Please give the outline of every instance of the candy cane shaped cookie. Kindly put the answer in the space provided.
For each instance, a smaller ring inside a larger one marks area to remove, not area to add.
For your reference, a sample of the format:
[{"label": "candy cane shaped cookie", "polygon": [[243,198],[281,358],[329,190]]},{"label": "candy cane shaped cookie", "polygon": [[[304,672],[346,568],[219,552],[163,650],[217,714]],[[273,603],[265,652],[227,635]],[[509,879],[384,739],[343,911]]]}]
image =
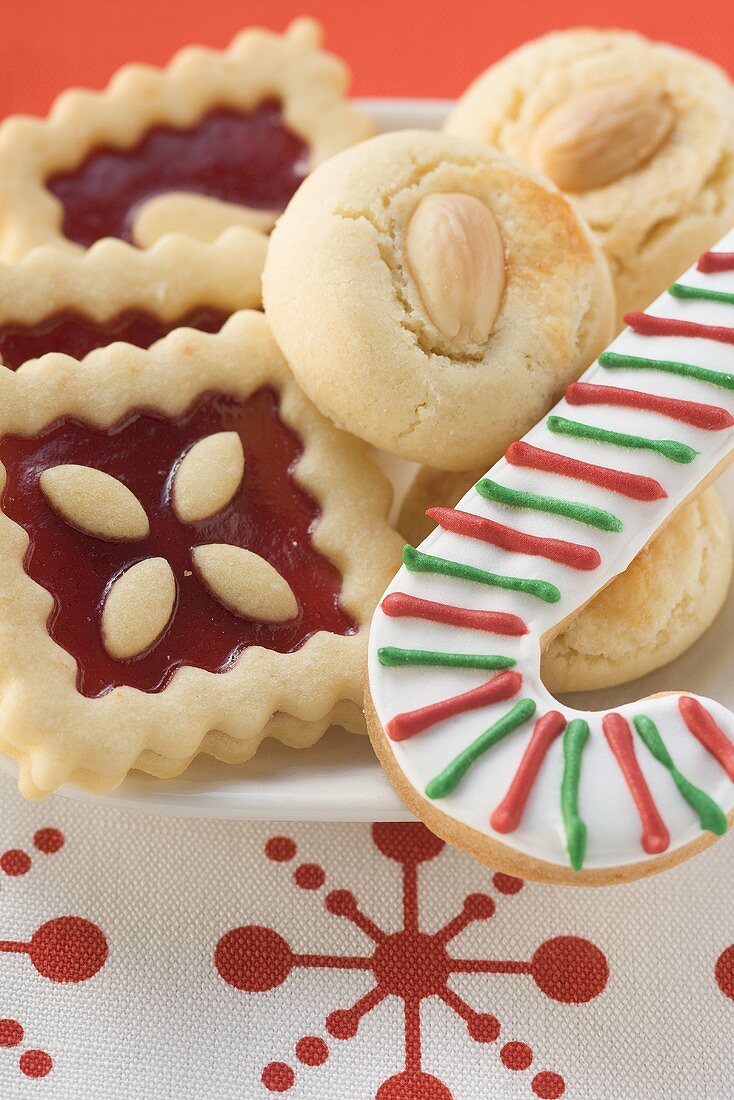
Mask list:
[{"label": "candy cane shaped cookie", "polygon": [[405,547],[404,564],[375,612],[370,639],[370,729],[377,753],[404,802],[437,833],[492,866],[541,881],[593,885],[633,879],[678,863],[723,835],[734,814],[734,715],[720,703],[677,691],[627,704],[612,712],[581,713],[557,702],[540,681],[540,652],[565,623],[627,565],[676,510],[717,476],[734,454],[734,230],[643,313],[627,314],[627,328],[549,413],[454,507],[431,510],[437,529],[416,549]]}]

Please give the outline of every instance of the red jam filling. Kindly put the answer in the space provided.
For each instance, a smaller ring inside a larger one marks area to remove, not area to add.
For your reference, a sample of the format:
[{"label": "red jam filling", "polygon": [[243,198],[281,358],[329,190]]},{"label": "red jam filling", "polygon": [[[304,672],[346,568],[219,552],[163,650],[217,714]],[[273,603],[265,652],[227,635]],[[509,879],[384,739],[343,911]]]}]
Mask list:
[{"label": "red jam filling", "polygon": [[86,247],[107,236],[129,240],[136,208],[148,198],[170,191],[194,192],[226,201],[261,209],[283,210],[305,176],[308,150],[304,142],[285,126],[280,103],[269,98],[248,114],[225,108],[214,109],[187,131],[162,126],[149,129],[131,149],[99,148],[92,151],[76,169],[50,177],[45,184],[64,207],[62,230],[66,237]]},{"label": "red jam filling", "polygon": [[222,311],[207,307],[192,310],[171,322],[163,322],[141,310],[129,310],[105,322],[99,322],[71,310],[54,314],[33,325],[8,324],[0,327],[0,362],[13,371],[25,362],[51,352],[60,352],[80,360],[93,350],[119,340],[145,349],[177,327],[188,327],[211,333],[218,332],[229,315]]},{"label": "red jam filling", "polygon": [[[94,698],[121,684],[152,692],[163,689],[176,668],[186,664],[217,673],[228,669],[242,650],[254,644],[278,652],[291,652],[320,630],[343,635],[354,633],[356,624],[340,605],[341,573],[315,548],[312,536],[321,514],[317,502],[299,486],[294,476],[304,447],[297,434],[279,418],[277,393],[266,387],[243,401],[219,394],[208,394],[175,420],[141,410],[103,431],[71,419],[58,420],[33,439],[9,435],[0,441],[0,459],[8,470],[2,510],[29,533],[30,541],[24,564],[27,574],[52,594],[55,604],[47,625],[50,636],[77,660],[77,690]],[[89,465],[113,475],[133,491],[149,515],[150,535],[136,542],[105,542],[72,528],[47,504],[38,483],[44,469],[63,463]],[[101,608],[110,583],[129,565],[153,555],[168,559],[178,587],[177,603],[166,631],[149,650],[129,661],[113,661],[103,648],[100,631]],[[229,611],[202,585],[192,567],[191,547],[210,543],[228,543],[248,548],[270,562],[290,584],[298,602],[299,616],[283,624],[269,624],[246,620]],[[171,506],[171,474],[180,458],[195,442],[213,433],[235,430],[240,435],[245,453],[245,472],[241,486],[228,506],[219,514],[193,525],[177,521]]]}]

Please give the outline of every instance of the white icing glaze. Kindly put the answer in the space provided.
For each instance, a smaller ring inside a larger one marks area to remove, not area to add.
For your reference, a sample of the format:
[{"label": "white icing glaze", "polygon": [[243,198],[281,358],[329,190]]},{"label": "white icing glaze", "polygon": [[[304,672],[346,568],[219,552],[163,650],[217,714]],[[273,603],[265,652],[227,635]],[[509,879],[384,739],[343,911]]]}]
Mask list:
[{"label": "white icing glaze", "polygon": [[[640,821],[629,790],[602,731],[603,713],[583,713],[557,704],[540,680],[540,641],[543,635],[581,606],[628,565],[666,518],[732,452],[734,429],[706,432],[651,411],[590,405],[570,405],[564,398],[549,414],[627,434],[680,441],[701,452],[690,465],[678,464],[656,453],[551,433],[545,417],[523,438],[536,447],[597,465],[656,478],[667,492],[667,499],[642,503],[576,479],[514,466],[502,458],[487,475],[505,487],[592,505],[614,514],[624,523],[622,533],[607,532],[564,517],[492,503],[472,489],[456,507],[528,533],[596,547],[603,563],[587,573],[541,558],[504,550],[462,535],[436,529],[419,547],[423,552],[507,576],[550,581],[560,589],[561,601],[552,605],[526,594],[402,568],[388,589],[451,605],[518,614],[530,627],[527,636],[509,637],[415,619],[390,617],[377,607],[370,636],[369,673],[373,703],[383,728],[395,716],[477,687],[495,674],[483,670],[380,666],[376,651],[384,646],[462,653],[495,653],[514,658],[524,683],[515,698],[440,722],[409,740],[388,743],[406,780],[422,794],[431,779],[520,699],[531,698],[537,703],[536,716],[479,758],[452,793],[435,801],[436,807],[453,819],[532,857],[569,866],[560,795],[563,761],[562,737],[550,746],[530,795],[520,826],[505,835],[491,829],[488,819],[506,793],[531,736],[535,719],[555,708],[567,719],[587,719],[591,735],[582,756],[578,811],[588,830],[584,868],[607,868],[644,860]],[[623,705],[615,710],[628,720],[643,713],[654,721],[677,768],[729,814],[734,808],[734,785],[720,765],[688,730],[678,710],[678,694]],[[648,369],[606,369],[594,363],[580,381],[704,403],[734,412],[734,391],[693,379]],[[627,329],[610,346],[615,353],[689,363],[721,372],[734,372],[734,345],[696,337],[644,336]],[[670,835],[669,852],[696,839],[702,831],[697,815],[679,793],[667,769],[652,755],[632,726],[636,758]],[[665,292],[646,312],[650,315],[734,328],[734,305],[673,297]],[[704,274],[693,268],[678,280],[687,285],[734,293],[734,271]],[[729,738],[734,732],[734,716],[717,702],[700,700]],[[716,251],[734,252],[734,231],[718,244]]]}]

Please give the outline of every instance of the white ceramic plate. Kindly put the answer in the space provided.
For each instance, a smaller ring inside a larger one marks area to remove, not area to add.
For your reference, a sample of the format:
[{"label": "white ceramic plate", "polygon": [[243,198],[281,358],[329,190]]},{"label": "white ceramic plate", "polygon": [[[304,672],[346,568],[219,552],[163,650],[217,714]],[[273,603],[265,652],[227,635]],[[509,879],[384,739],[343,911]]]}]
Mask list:
[{"label": "white ceramic plate", "polygon": [[[368,739],[334,728],[309,750],[291,750],[271,741],[265,742],[251,762],[238,767],[224,765],[201,755],[180,778],[164,781],[134,772],[116,791],[101,796],[66,786],[59,793],[65,796],[143,812],[192,817],[273,820],[320,820],[365,821],[406,819],[410,816],[390,787],[372,753]],[[656,692],[679,688],[714,698],[734,710],[734,677],[731,672],[731,640],[734,629],[734,590],[720,616],[700,642],[678,660],[658,672],[620,688],[568,697],[565,701],[582,709],[609,709]],[[382,131],[406,128],[437,128],[442,122],[450,105],[444,100],[363,100],[360,105],[373,116]],[[408,483],[411,466],[385,457],[380,461],[395,484],[398,501]],[[734,521],[734,466],[719,482],[731,525]],[[12,770],[13,764],[0,756],[0,768]]]}]

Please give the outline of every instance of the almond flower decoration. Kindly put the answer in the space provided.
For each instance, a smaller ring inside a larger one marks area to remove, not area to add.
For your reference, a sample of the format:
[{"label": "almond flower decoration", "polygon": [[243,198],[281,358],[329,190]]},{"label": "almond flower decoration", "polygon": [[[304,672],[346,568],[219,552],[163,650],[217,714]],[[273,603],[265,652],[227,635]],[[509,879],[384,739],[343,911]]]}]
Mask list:
[{"label": "almond flower decoration", "polygon": [[[163,635],[171,621],[177,602],[177,583],[171,566],[164,556],[144,558],[128,566],[113,578],[105,593],[101,614],[101,637],[108,656],[121,662],[147,653]],[[94,538],[110,542],[133,542],[146,538],[151,530],[147,513],[133,492],[115,477],[91,466],[64,464],[46,469],[41,475],[40,487],[49,505],[67,524]],[[291,586],[267,560],[245,548],[225,543],[210,543],[191,548],[192,570],[211,595],[236,616],[262,623],[282,623],[296,618],[299,608]],[[171,485],[171,505],[178,520],[185,524],[196,524],[224,510],[238,491],[244,475],[245,457],[240,437],[235,431],[222,431],[199,439],[174,467]]]}]

